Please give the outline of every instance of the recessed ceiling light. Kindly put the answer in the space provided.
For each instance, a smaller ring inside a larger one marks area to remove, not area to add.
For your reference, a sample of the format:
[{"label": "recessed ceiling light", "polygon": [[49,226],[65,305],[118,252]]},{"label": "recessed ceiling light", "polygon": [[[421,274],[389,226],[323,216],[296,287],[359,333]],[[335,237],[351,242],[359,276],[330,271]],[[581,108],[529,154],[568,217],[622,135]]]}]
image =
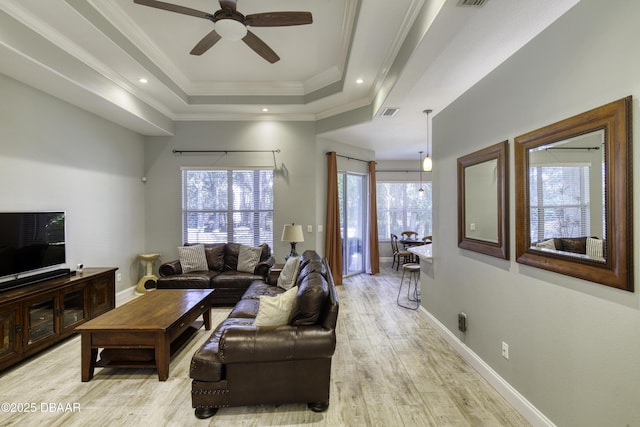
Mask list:
[{"label": "recessed ceiling light", "polygon": [[268,108],[264,108],[263,107],[262,112],[267,112],[270,110]]},{"label": "recessed ceiling light", "polygon": [[139,78],[139,82],[144,84],[148,83],[148,80],[146,78],[142,77],[143,78]]},{"label": "recessed ceiling light", "polygon": [[364,80],[362,78],[358,78],[356,81],[357,84],[363,84]]}]

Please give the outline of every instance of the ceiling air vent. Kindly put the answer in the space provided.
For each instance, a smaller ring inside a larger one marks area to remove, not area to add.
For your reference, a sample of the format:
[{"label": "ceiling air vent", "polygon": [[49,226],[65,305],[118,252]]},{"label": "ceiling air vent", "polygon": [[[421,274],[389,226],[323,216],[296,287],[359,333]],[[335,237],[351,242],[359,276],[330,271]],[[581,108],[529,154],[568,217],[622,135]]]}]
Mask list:
[{"label": "ceiling air vent", "polygon": [[382,111],[381,116],[382,117],[393,117],[398,113],[399,109],[400,108],[386,108]]},{"label": "ceiling air vent", "polygon": [[464,6],[481,7],[485,5],[488,0],[459,0],[458,5],[459,6]]}]

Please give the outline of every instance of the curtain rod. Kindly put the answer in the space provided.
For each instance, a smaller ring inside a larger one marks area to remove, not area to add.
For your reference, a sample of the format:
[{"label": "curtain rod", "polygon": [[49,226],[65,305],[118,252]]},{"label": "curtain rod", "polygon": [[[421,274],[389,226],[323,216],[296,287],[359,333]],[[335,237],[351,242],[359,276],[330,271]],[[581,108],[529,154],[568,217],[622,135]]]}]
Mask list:
[{"label": "curtain rod", "polygon": [[389,173],[397,172],[416,173],[421,172],[421,170],[420,169],[416,170],[398,169],[388,169],[384,170],[376,169],[376,172],[391,172]]},{"label": "curtain rod", "polygon": [[238,153],[280,153],[281,151],[280,149],[272,150],[177,150],[175,149],[171,151],[175,154],[192,153]]},{"label": "curtain rod", "polygon": [[[336,152],[336,156],[339,157],[345,158],[349,160],[353,160],[362,162],[367,163],[371,162],[369,161],[371,160],[364,160],[357,158],[352,157],[338,154]],[[329,154],[329,152],[325,153],[328,154]]]},{"label": "curtain rod", "polygon": [[585,150],[589,151],[594,150],[598,150],[601,148],[598,146],[594,146],[592,147],[551,147],[545,148],[545,151],[556,150]]}]

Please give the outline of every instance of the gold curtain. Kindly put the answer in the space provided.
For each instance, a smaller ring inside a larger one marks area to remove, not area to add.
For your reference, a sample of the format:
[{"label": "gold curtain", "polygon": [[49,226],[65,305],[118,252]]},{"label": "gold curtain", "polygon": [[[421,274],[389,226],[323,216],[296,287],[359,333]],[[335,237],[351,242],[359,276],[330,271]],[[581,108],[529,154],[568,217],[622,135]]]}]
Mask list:
[{"label": "gold curtain", "polygon": [[336,285],[342,285],[342,242],[340,230],[340,216],[339,207],[338,184],[337,157],[335,152],[327,152],[328,168],[327,203],[326,221],[325,248],[325,256],[328,261]]},{"label": "gold curtain", "polygon": [[370,266],[370,274],[374,275],[380,273],[379,260],[379,247],[378,234],[377,213],[376,186],[375,161],[368,161],[369,183],[369,244]]}]

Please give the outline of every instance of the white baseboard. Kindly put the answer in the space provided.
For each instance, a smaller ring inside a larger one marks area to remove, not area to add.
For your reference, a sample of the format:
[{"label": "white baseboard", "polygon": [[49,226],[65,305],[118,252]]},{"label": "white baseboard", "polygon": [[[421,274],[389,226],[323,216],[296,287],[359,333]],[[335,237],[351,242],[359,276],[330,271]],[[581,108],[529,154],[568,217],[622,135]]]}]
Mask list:
[{"label": "white baseboard", "polygon": [[134,286],[127,288],[124,289],[116,293],[115,298],[116,296],[116,306],[118,306],[124,303],[129,301],[131,299],[136,296],[135,289],[135,284]]},{"label": "white baseboard", "polygon": [[436,318],[421,305],[420,310],[426,315],[427,319],[431,325],[437,331],[440,336],[452,346],[454,350],[486,380],[525,418],[534,426],[555,427],[555,424],[550,420],[505,380]]}]

